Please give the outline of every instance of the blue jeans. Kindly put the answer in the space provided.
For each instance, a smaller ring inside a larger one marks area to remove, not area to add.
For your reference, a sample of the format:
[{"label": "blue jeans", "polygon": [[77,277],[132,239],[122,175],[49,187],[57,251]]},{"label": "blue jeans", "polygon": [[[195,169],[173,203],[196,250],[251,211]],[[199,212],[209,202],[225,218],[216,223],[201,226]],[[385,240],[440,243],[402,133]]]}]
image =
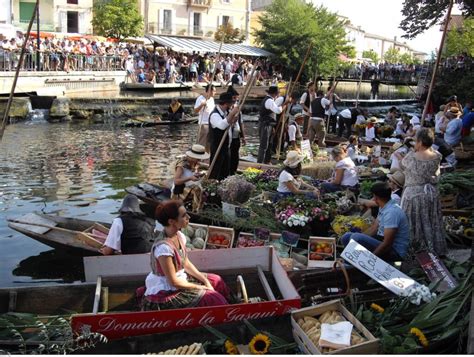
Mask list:
[{"label": "blue jeans", "polygon": [[[341,237],[341,241],[344,246],[347,246],[351,239],[355,241],[359,244],[363,246],[370,251],[374,252],[377,247],[383,242],[366,234],[360,233],[352,233],[350,232],[345,234]],[[392,249],[384,254],[380,258],[387,261],[398,261],[402,260],[398,253]]]},{"label": "blue jeans", "polygon": [[344,190],[344,189],[341,185],[337,185],[329,182],[324,182],[321,184],[321,188],[324,192],[329,193],[340,191]]}]

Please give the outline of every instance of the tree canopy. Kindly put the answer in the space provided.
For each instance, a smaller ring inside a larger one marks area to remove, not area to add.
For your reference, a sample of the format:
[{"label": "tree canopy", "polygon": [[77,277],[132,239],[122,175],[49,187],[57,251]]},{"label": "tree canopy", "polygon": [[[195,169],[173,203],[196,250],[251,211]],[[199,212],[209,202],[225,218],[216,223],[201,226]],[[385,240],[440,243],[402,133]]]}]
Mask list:
[{"label": "tree canopy", "polygon": [[277,55],[274,60],[278,64],[283,66],[288,74],[295,76],[303,61],[306,52],[311,42],[313,47],[305,68],[306,78],[312,78],[316,72],[320,75],[334,75],[340,68],[341,63],[338,57],[341,53],[350,58],[354,53],[353,47],[348,45],[343,21],[338,18],[336,14],[329,12],[325,7],[316,7],[312,4],[308,4],[301,0],[275,0],[260,17],[261,29],[254,31],[257,43],[267,50]]},{"label": "tree canopy", "polygon": [[102,36],[113,38],[120,40],[130,37],[138,36],[142,35],[143,25],[143,19],[138,10],[136,1],[132,0],[103,0],[94,4],[93,11],[93,18],[92,23],[95,33]]},{"label": "tree canopy", "polygon": [[474,58],[474,17],[470,17],[472,18],[465,19],[462,28],[457,29],[453,29],[448,33],[447,38],[445,50],[446,50],[445,54],[448,56],[454,56],[462,54],[466,54]]},{"label": "tree canopy", "polygon": [[[402,13],[404,17],[400,24],[400,28],[405,31],[405,35],[403,37],[411,39],[422,33],[433,26],[439,23],[445,15],[450,3],[450,0],[405,0],[403,4]],[[455,2],[458,4],[464,15],[474,15],[474,0],[456,0]]]},{"label": "tree canopy", "polygon": [[391,47],[385,52],[384,56],[384,60],[388,63],[395,64],[400,62],[400,56],[401,58],[400,50],[397,48]]},{"label": "tree canopy", "polygon": [[378,63],[380,59],[377,53],[372,49],[371,50],[365,51],[363,51],[362,56],[363,58],[367,58],[372,59],[372,61],[376,64]]},{"label": "tree canopy", "polygon": [[221,41],[222,39],[223,34],[224,36],[224,43],[240,43],[244,41],[245,39],[245,34],[242,33],[239,28],[234,28],[232,24],[229,21],[228,23],[220,26],[218,28],[214,35],[214,37],[216,41]]}]

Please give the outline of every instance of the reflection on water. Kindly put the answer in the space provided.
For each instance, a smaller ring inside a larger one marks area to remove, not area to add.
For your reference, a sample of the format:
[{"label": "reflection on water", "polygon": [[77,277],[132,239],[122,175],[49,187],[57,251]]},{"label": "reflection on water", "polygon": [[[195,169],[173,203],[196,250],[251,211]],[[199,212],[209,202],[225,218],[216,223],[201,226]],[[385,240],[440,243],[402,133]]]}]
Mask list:
[{"label": "reflection on water", "polygon": [[[8,228],[6,218],[13,217],[33,211],[56,212],[66,216],[77,216],[103,221],[111,221],[117,212],[125,187],[143,181],[156,182],[170,177],[170,165],[176,156],[186,151],[197,133],[196,124],[185,127],[120,128],[119,123],[111,121],[107,124],[66,123],[56,124],[37,121],[16,124],[8,126],[0,146],[0,233],[1,255],[0,286],[9,286],[16,283],[30,282],[32,277],[36,279],[58,279],[63,276],[69,282],[77,269],[76,264],[62,264],[70,260],[52,259],[53,255],[44,255],[50,248]],[[52,275],[44,272],[55,270]]]}]

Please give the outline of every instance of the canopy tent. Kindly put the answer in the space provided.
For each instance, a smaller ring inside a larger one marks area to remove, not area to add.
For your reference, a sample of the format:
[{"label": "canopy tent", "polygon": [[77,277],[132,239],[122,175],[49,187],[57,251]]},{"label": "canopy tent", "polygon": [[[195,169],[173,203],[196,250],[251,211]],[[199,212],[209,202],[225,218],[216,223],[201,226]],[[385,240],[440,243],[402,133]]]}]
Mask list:
[{"label": "canopy tent", "polygon": [[[171,48],[173,51],[189,53],[196,52],[204,53],[208,52],[213,53],[217,53],[219,50],[220,43],[215,41],[172,36],[167,36],[148,34],[146,37],[164,47]],[[239,44],[223,44],[221,52],[220,53],[256,57],[268,57],[272,55],[271,53],[260,48],[256,47]]]}]

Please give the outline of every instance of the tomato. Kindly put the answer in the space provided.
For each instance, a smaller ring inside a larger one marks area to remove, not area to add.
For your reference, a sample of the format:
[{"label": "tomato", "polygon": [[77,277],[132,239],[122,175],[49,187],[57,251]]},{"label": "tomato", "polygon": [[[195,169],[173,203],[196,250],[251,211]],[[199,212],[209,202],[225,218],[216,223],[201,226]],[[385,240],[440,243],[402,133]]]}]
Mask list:
[{"label": "tomato", "polygon": [[317,253],[321,253],[325,251],[321,248],[317,248],[316,251]]},{"label": "tomato", "polygon": [[326,253],[331,254],[332,252],[332,248],[331,247],[328,247],[324,248],[324,253]]},{"label": "tomato", "polygon": [[317,254],[314,255],[314,260],[323,260],[323,257],[321,255]]}]

